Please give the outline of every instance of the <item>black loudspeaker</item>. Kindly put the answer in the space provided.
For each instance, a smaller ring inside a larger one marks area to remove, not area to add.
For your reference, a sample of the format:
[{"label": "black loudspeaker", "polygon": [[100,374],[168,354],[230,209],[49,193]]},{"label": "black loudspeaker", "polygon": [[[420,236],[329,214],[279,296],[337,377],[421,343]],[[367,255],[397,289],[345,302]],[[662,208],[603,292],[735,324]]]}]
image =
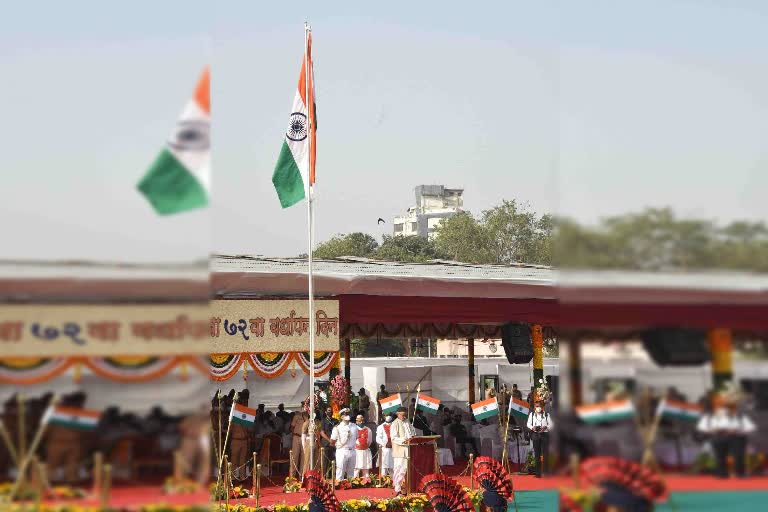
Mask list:
[{"label": "black loudspeaker", "polygon": [[659,366],[700,366],[711,360],[705,332],[700,330],[681,328],[655,328],[643,332],[641,336],[643,345],[652,360]]},{"label": "black loudspeaker", "polygon": [[530,327],[526,324],[522,323],[507,323],[502,326],[502,345],[509,363],[514,364],[527,364],[533,359],[533,351]]}]

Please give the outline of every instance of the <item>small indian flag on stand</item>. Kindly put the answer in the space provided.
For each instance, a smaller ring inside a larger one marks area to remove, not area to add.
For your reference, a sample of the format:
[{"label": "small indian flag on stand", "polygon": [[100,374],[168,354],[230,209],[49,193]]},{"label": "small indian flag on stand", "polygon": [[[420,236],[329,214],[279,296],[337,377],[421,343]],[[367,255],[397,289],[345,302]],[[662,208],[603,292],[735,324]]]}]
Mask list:
[{"label": "small indian flag on stand", "polygon": [[440,400],[424,394],[419,394],[417,398],[417,402],[416,404],[417,408],[431,414],[436,414],[438,410],[439,406],[441,402]]},{"label": "small indian flag on stand", "polygon": [[95,411],[61,406],[50,406],[47,410],[42,421],[44,424],[61,426],[62,427],[85,431],[94,430],[98,424],[101,414],[99,411]]},{"label": "small indian flag on stand", "polygon": [[143,194],[157,213],[161,215],[178,213],[207,206],[210,186],[210,120],[209,71],[206,67],[199,79],[193,95],[183,111],[173,134],[137,186],[138,190]]},{"label": "small indian flag on stand", "polygon": [[703,412],[702,407],[697,404],[690,403],[665,399],[663,399],[659,404],[657,413],[662,417],[667,418],[695,422],[701,418]]},{"label": "small indian flag on stand", "polygon": [[479,421],[486,418],[498,415],[498,404],[496,398],[494,397],[472,404],[471,406],[475,419]]},{"label": "small indian flag on stand", "polygon": [[395,394],[397,395],[392,395],[383,399],[379,400],[379,402],[381,405],[382,411],[385,415],[396,411],[402,404],[400,394]]},{"label": "small indian flag on stand", "polygon": [[587,423],[596,423],[617,421],[634,417],[636,413],[634,405],[630,400],[615,400],[575,407],[576,413],[581,420]]},{"label": "small indian flag on stand", "polygon": [[527,418],[530,413],[530,407],[527,401],[522,400],[512,397],[509,406],[509,412],[514,415],[523,419],[527,419]]},{"label": "small indian flag on stand", "polygon": [[255,420],[256,410],[245,406],[240,404],[234,404],[231,410],[230,415],[230,421],[246,426],[251,426],[255,424]]}]

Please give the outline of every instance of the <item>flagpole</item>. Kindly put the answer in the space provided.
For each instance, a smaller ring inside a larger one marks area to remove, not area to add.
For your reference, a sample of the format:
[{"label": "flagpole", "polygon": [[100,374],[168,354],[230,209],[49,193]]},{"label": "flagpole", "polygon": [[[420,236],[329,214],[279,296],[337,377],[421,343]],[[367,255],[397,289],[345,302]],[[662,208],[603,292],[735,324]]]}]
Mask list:
[{"label": "flagpole", "polygon": [[308,155],[308,170],[307,197],[308,213],[308,279],[309,319],[309,420],[308,432],[310,440],[309,447],[309,470],[314,469],[315,417],[315,319],[313,273],[313,229],[314,225],[312,183],[312,155],[314,141],[313,112],[314,108],[313,99],[310,95],[310,86],[313,79],[311,66],[309,58],[309,39],[311,31],[309,24],[305,21],[305,42],[304,59],[305,81],[305,96],[307,113]]}]

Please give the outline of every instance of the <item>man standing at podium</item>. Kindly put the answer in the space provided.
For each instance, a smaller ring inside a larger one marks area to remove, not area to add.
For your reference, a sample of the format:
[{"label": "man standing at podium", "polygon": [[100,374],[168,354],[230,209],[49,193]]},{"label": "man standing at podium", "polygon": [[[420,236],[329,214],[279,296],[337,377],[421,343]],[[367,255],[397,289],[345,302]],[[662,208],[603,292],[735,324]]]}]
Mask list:
[{"label": "man standing at podium", "polygon": [[402,489],[403,483],[407,474],[409,454],[408,440],[413,437],[414,433],[413,428],[407,420],[407,408],[400,406],[396,412],[397,417],[392,423],[390,430],[390,434],[392,442],[392,454],[394,462],[393,479],[393,485],[396,494],[405,494]]}]

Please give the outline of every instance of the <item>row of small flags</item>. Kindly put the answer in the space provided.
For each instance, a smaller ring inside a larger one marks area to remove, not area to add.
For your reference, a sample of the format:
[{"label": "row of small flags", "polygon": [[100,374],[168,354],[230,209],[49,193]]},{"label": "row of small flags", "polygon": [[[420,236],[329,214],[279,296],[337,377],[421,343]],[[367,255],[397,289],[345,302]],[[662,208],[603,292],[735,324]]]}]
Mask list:
[{"label": "row of small flags", "polygon": [[[418,392],[416,400],[416,408],[430,414],[436,414],[441,403],[439,399]],[[379,400],[383,414],[389,414],[395,412],[398,408],[402,406],[402,401],[399,393]]]},{"label": "row of small flags", "polygon": [[[613,400],[575,407],[575,412],[580,419],[587,423],[599,423],[620,421],[633,418],[638,414],[632,400]],[[700,405],[681,401],[662,399],[657,406],[656,415],[668,419],[695,422],[701,418],[703,410]]]}]

